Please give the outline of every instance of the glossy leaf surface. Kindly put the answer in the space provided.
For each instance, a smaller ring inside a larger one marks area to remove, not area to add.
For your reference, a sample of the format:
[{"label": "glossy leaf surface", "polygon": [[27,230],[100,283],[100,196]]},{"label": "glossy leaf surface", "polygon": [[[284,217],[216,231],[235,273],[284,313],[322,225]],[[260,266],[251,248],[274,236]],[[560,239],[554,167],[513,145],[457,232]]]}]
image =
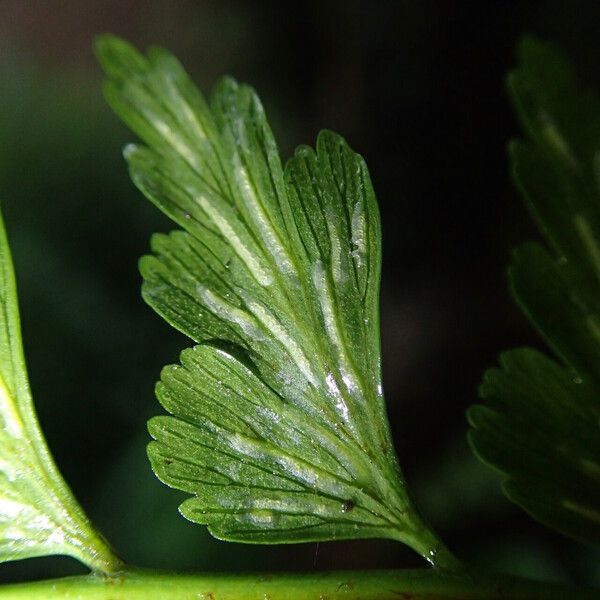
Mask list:
[{"label": "glossy leaf surface", "polygon": [[189,520],[207,524],[215,537],[246,542],[268,543],[366,537],[389,537],[407,542],[430,559],[440,547],[411,507],[396,459],[387,422],[381,384],[379,337],[380,225],[377,204],[365,163],[336,133],[321,132],[314,149],[302,146],[284,168],[260,101],[252,89],[226,77],[216,87],[208,105],[176,61],[163,50],[151,49],[146,58],[120,40],[104,37],[98,43],[98,55],[108,75],[106,97],[117,113],[146,143],[125,149],[132,177],[141,191],[183,229],[153,236],[153,255],[141,259],[144,298],[161,316],[200,345],[182,353],[181,364],[165,368],[156,394],[170,415],[150,420],[150,460],[159,479],[193,495],[180,508]]},{"label": "glossy leaf surface", "polygon": [[53,554],[65,554],[77,558],[95,570],[110,572],[118,568],[121,563],[94,530],[55,466],[39,427],[33,405],[23,356],[16,288],[11,257],[3,222],[0,216],[0,562]]}]

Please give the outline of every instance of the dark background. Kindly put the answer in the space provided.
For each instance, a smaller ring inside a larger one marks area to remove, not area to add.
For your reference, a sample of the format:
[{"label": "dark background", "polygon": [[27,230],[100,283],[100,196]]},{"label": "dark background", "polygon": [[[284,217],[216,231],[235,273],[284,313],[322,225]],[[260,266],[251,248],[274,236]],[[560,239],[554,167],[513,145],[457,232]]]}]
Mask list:
[{"label": "dark background", "polygon": [[[178,55],[205,93],[223,73],[254,84],[265,105],[285,159],[299,143],[313,143],[318,130],[325,127],[339,131],[368,161],[381,207],[384,239],[382,306],[384,377],[389,412],[401,463],[420,507],[451,548],[464,559],[482,567],[542,578],[600,583],[599,553],[546,530],[502,497],[497,476],[474,460],[466,444],[465,409],[475,401],[482,371],[493,364],[500,351],[516,345],[541,343],[509,297],[505,273],[512,246],[538,236],[509,181],[505,148],[509,137],[519,134],[504,91],[504,75],[514,63],[514,45],[523,33],[534,33],[564,47],[589,85],[600,86],[600,2],[446,2],[429,0],[389,2],[221,2],[151,0],[53,1],[0,0],[0,196],[12,245],[20,290],[26,354],[39,417],[58,464],[89,514],[125,559],[139,565],[183,570],[312,569],[423,566],[422,561],[402,545],[381,541],[252,548],[213,540],[202,527],[186,523],[175,510],[182,496],[155,481],[145,457],[145,419],[160,411],[152,390],[162,366],[173,361],[190,342],[169,328],[141,302],[136,261],[147,250],[150,233],[172,227],[130,184],[120,150],[133,137],[112,115],[101,97],[101,74],[90,50],[94,34],[107,31],[123,35],[139,46],[162,44]],[[0,565],[0,581],[83,572],[72,559],[55,558]]]}]

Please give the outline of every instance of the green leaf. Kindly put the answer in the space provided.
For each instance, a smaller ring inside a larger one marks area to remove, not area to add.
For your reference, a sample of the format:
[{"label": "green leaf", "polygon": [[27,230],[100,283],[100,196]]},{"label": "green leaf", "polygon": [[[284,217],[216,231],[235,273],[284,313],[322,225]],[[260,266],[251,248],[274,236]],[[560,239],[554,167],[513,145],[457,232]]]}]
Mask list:
[{"label": "green leaf", "polygon": [[469,434],[470,441],[483,461],[509,475],[503,487],[508,496],[542,522],[567,534],[583,539],[600,540],[600,475],[598,447],[598,429],[599,417],[596,388],[575,377],[572,372],[534,349],[519,349],[504,353],[500,359],[501,369],[491,369],[485,375],[480,392],[486,404],[472,407],[467,414],[473,429]]},{"label": "green leaf", "polygon": [[71,555],[97,571],[112,572],[120,566],[120,562],[93,528],[55,466],[39,427],[32,401],[23,355],[16,287],[11,257],[3,221],[0,214],[0,562],[54,554]]},{"label": "green leaf", "polygon": [[516,252],[509,276],[514,297],[562,364],[531,350],[514,350],[501,357],[501,368],[486,372],[480,394],[487,404],[473,407],[467,415],[473,428],[469,436],[476,455],[505,474],[504,488],[508,496],[538,520],[570,536],[600,542],[600,191],[598,175],[600,140],[600,104],[594,95],[581,91],[564,58],[554,47],[528,38],[520,46],[521,65],[508,78],[509,89],[528,140],[511,142],[510,155],[515,181],[552,252],[537,244],[528,244]]},{"label": "green leaf", "polygon": [[209,107],[176,60],[161,49],[150,49],[147,58],[116,37],[100,38],[97,53],[108,75],[105,95],[114,109],[147,145],[128,147],[125,152],[132,178],[141,191],[184,230],[152,237],[153,255],[142,258],[143,297],[161,316],[200,345],[183,352],[180,365],[165,368],[156,395],[170,415],[151,420],[149,454],[155,474],[165,483],[193,494],[180,508],[184,517],[207,526],[219,538],[246,542],[273,543],[382,536],[404,541],[432,561],[434,552],[446,552],[423,524],[410,503],[394,451],[387,421],[381,383],[379,338],[380,223],[376,200],[364,160],[338,135],[325,131],[319,135],[315,149],[300,146],[284,170],[261,104],[253,90],[226,77],[215,87]]}]

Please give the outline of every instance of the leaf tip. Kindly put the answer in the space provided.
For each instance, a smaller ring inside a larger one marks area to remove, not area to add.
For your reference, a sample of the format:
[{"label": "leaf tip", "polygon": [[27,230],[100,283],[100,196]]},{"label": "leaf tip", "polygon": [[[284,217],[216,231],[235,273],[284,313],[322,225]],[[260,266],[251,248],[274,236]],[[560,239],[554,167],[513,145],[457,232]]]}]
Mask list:
[{"label": "leaf tip", "polygon": [[145,60],[141,54],[133,45],[121,38],[113,34],[105,33],[96,36],[93,45],[95,54],[99,62],[107,74],[113,77],[117,77],[129,74],[134,70],[145,67]]}]

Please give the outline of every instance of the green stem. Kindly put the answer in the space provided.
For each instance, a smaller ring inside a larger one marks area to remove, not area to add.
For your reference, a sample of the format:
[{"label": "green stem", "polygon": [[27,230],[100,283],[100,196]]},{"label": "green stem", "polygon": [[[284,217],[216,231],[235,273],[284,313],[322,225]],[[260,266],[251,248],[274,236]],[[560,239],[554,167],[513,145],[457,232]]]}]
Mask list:
[{"label": "green stem", "polygon": [[421,519],[416,513],[407,518],[411,526],[408,531],[404,530],[400,530],[391,534],[390,538],[401,542],[408,545],[430,563],[434,568],[449,571],[460,571],[464,570],[464,566],[450,551],[436,534]]},{"label": "green stem", "polygon": [[391,530],[388,537],[407,545],[419,554],[435,568],[447,571],[462,571],[466,569],[459,559],[455,557],[433,530],[420,515],[415,506],[409,498],[407,507],[401,514],[401,520],[395,530]]},{"label": "green stem", "polygon": [[90,568],[93,572],[109,576],[121,572],[124,568],[124,563],[113,551],[106,540],[93,527],[88,520],[85,540],[87,545],[73,543],[69,548],[68,555],[78,560]]},{"label": "green stem", "polygon": [[186,575],[139,571],[126,571],[111,578],[94,575],[0,586],[0,600],[50,600],[54,598],[62,600],[316,600],[320,599],[335,600],[341,599],[382,600],[405,598],[413,600],[562,600],[569,597],[579,600],[598,599],[598,590],[571,587],[504,577],[458,574],[427,570],[363,571],[299,574],[202,574]]}]

